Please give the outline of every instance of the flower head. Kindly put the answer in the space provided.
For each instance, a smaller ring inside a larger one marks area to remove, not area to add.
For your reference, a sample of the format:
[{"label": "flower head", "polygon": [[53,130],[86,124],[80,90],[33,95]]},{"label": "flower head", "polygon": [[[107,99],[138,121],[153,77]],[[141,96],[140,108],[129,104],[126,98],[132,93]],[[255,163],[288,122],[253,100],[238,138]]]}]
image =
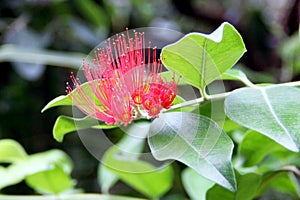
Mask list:
[{"label": "flower head", "polygon": [[116,35],[115,39],[107,39],[105,48],[100,48],[95,51],[95,58],[91,64],[83,60],[83,71],[88,83],[83,85],[72,73],[70,77],[76,89],[74,92],[71,86],[67,82],[67,92],[77,107],[86,114],[91,116],[108,124],[122,124],[126,125],[135,119],[142,116],[151,117],[157,117],[160,112],[163,108],[168,109],[171,105],[176,95],[177,90],[177,86],[174,80],[167,82],[159,74],[162,70],[162,64],[156,57],[156,48],[150,48],[150,44],[145,49],[144,33],[134,32],[134,35],[131,39],[127,29],[127,34]]}]

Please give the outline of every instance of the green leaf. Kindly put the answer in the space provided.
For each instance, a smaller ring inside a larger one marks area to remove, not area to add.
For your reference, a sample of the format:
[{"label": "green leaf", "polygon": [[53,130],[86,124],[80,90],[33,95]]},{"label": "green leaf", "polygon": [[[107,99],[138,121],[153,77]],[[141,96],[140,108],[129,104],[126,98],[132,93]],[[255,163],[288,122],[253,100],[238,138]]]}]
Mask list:
[{"label": "green leaf", "polygon": [[[162,77],[164,80],[168,81],[172,81],[172,80],[174,76],[174,72],[172,71],[167,71],[163,72],[159,74],[161,78]],[[175,78],[176,82],[177,80],[178,79],[178,82],[175,83],[178,85],[186,85],[187,83],[188,82],[184,81],[184,79],[178,77],[177,79],[176,75]]]},{"label": "green leaf", "polygon": [[112,195],[94,194],[70,194],[50,195],[43,195],[45,196],[37,195],[1,195],[0,193],[0,200],[58,200],[56,199],[63,200],[145,200],[147,199],[129,197],[123,196]]},{"label": "green leaf", "polygon": [[250,174],[241,175],[237,175],[237,191],[235,192],[228,191],[221,187],[217,185],[208,190],[207,195],[207,200],[214,200],[218,199],[227,200],[251,200],[255,197],[261,182],[261,176],[257,174],[253,173],[248,173]]},{"label": "green leaf", "polygon": [[11,185],[21,182],[25,177],[39,172],[47,170],[52,169],[55,164],[62,167],[66,173],[71,173],[73,166],[71,159],[62,150],[50,150],[45,152],[33,154],[27,157],[27,159],[19,160],[5,168],[0,168],[0,173],[1,177],[0,182],[0,189],[5,187]]},{"label": "green leaf", "polygon": [[162,62],[168,69],[176,72],[184,78],[187,82],[196,87],[203,89],[208,84],[221,76],[221,74],[233,66],[246,51],[243,41],[240,35],[234,27],[228,23],[225,22],[216,30],[212,33],[208,35],[200,33],[192,33],[188,34],[177,42],[167,46],[162,49]]},{"label": "green leaf", "polygon": [[248,86],[252,86],[253,84],[253,83],[249,81],[249,80],[244,72],[238,69],[230,69],[226,71],[221,75],[221,79],[224,80],[234,80],[243,82],[244,84]]},{"label": "green leaf", "polygon": [[269,138],[257,132],[253,131],[249,131],[243,139],[241,143],[238,148],[238,153],[240,160],[240,164],[242,164],[246,167],[253,166],[259,163],[267,155],[275,151],[283,151],[286,149],[279,145]]},{"label": "green leaf", "polygon": [[88,116],[87,116],[83,118],[74,118],[62,115],[58,117],[54,125],[53,131],[53,135],[55,139],[59,142],[62,142],[65,135],[69,133],[74,131],[88,128],[107,129],[111,129],[117,127],[115,126],[111,126],[104,123]]},{"label": "green leaf", "polygon": [[295,197],[300,198],[299,189],[299,184],[296,177],[291,173],[290,172],[276,171],[274,172],[268,173],[263,176],[262,182],[258,192],[257,195],[258,196],[260,195],[268,189],[271,188],[275,189],[283,193],[291,195]]},{"label": "green leaf", "polygon": [[300,154],[286,150],[284,151],[278,151],[271,153],[264,158],[257,166],[257,172],[260,173],[266,173],[272,171],[284,170],[288,170],[294,172],[294,170],[297,174],[297,167],[300,167]]},{"label": "green leaf", "polygon": [[231,157],[233,148],[233,144],[231,140],[221,129],[215,122],[206,117],[191,113],[185,113],[173,112],[162,114],[159,118],[155,119],[151,126],[148,141],[153,156],[158,160],[174,159],[183,163],[192,168],[204,177],[230,190],[234,191],[236,188],[235,178],[231,163]]},{"label": "green leaf", "polygon": [[182,182],[184,187],[188,194],[191,199],[196,200],[206,200],[206,193],[212,186],[213,188],[214,183],[206,179],[201,176],[195,171],[192,169],[188,167],[182,172]]},{"label": "green leaf", "polygon": [[23,147],[17,142],[13,140],[9,139],[3,139],[1,140],[0,141],[0,163],[2,162],[6,162],[10,163],[15,162],[19,160],[23,160],[27,158],[27,154]]},{"label": "green leaf", "polygon": [[43,108],[41,112],[43,112],[49,109],[50,108],[58,106],[72,106],[73,104],[71,98],[67,95],[62,95],[60,96],[59,96],[52,100]]},{"label": "green leaf", "polygon": [[69,189],[72,189],[74,184],[69,174],[68,174],[64,171],[62,167],[55,164],[52,168],[44,171],[38,172],[34,174],[27,176],[25,180],[27,185],[36,190],[38,193],[43,194],[58,194],[63,192]]},{"label": "green leaf", "polygon": [[155,198],[160,196],[167,192],[172,185],[173,177],[173,171],[171,165],[163,168],[156,168],[151,164],[147,162],[138,159],[140,158],[144,146],[145,140],[149,130],[150,122],[137,122],[126,127],[126,133],[127,133],[117,145],[111,147],[105,154],[102,161],[106,168],[118,176],[118,178],[124,182],[138,191],[151,198]]},{"label": "green leaf", "polygon": [[235,91],[226,98],[225,103],[225,111],[229,118],[241,125],[261,133],[265,135],[288,149],[292,151],[298,152],[300,145],[300,129],[299,125],[300,117],[300,89],[286,86],[269,86],[267,87],[243,88]]},{"label": "green leaf", "polygon": [[[41,112],[43,112],[53,107],[60,106],[72,106],[73,104],[73,102],[70,96],[73,95],[75,99],[78,94],[79,96],[77,89],[75,88],[72,92],[67,95],[63,95],[59,96],[52,100],[43,108]],[[90,85],[90,82],[86,82],[81,85],[82,90],[84,90],[88,96],[89,94],[90,96],[86,98],[91,98],[95,100],[99,106],[101,105],[99,101],[97,101],[97,99],[93,92],[93,91]]]}]

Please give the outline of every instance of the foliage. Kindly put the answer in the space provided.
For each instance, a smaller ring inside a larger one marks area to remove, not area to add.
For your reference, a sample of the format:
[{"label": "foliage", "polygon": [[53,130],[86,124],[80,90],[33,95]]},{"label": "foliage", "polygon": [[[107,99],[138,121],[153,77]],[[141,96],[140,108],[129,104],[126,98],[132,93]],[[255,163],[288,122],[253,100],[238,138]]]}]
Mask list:
[{"label": "foliage", "polygon": [[[155,159],[163,162],[173,160],[181,162],[185,168],[181,173],[183,186],[191,199],[248,199],[259,198],[273,190],[295,199],[300,198],[297,176],[299,176],[299,112],[299,82],[273,85],[269,84],[254,85],[248,78],[245,71],[233,67],[247,50],[238,31],[230,24],[225,22],[211,34],[195,33],[188,34],[178,41],[163,48],[161,54],[162,62],[169,71],[163,73],[166,77],[175,72],[181,76],[180,86],[189,85],[200,92],[201,98],[186,101],[178,95],[172,107],[162,112],[158,119],[135,121],[126,128],[113,126],[95,120],[88,116],[77,118],[62,115],[57,118],[53,130],[53,138],[62,143],[66,134],[85,129],[106,130],[119,138],[104,154],[98,169],[98,181],[103,193],[109,193],[120,181],[137,191],[134,196],[141,196],[154,199],[167,196],[177,176],[174,164],[168,163],[158,167],[140,156],[148,150]],[[62,151],[54,150],[28,155],[21,145],[14,141],[5,139],[0,141],[0,173],[0,189],[19,183],[23,181],[38,194],[56,194],[42,197],[48,199],[59,197],[63,199],[132,199],[128,197],[118,197],[110,195],[66,194],[67,193],[79,193],[83,191],[75,189],[76,182],[71,177],[73,166],[71,159]],[[0,61],[12,61],[16,63],[21,61],[60,66],[71,65],[75,67],[80,66],[82,54],[45,51],[39,47],[26,49],[13,45],[3,45],[0,49]],[[84,3],[76,0],[74,4],[88,21],[96,27],[95,32],[100,31],[106,32],[110,17],[118,18],[121,13],[116,11],[108,17],[105,9],[89,0]],[[223,93],[210,94],[211,85],[217,80],[243,82],[247,87]],[[49,102],[41,112],[59,106],[73,106],[68,94],[62,95]],[[283,47],[281,53],[286,57],[285,64],[297,63],[292,68],[297,71],[298,58],[296,52],[290,59],[288,47]],[[218,120],[212,114],[215,110],[216,101],[221,114],[217,116]],[[93,93],[86,83],[84,89],[89,90],[92,98]],[[135,129],[143,123],[143,131]],[[106,9],[110,9],[110,2],[106,2]],[[297,53],[298,46],[292,47]],[[131,5],[139,4],[136,0]],[[126,129],[126,134],[119,133]],[[32,200],[36,197],[27,196]],[[10,196],[3,196],[5,200]]]},{"label": "foliage", "polygon": [[[173,159],[181,162],[188,166],[182,173],[184,187],[192,199],[252,199],[260,196],[270,189],[274,189],[299,199],[299,188],[298,183],[294,176],[298,174],[299,128],[298,122],[300,112],[298,102],[300,90],[294,86],[299,86],[298,82],[293,82],[281,85],[254,85],[243,72],[237,69],[231,69],[245,51],[245,46],[239,34],[233,26],[224,22],[216,31],[211,34],[192,33],[185,36],[177,42],[163,48],[161,56],[163,62],[168,69],[180,74],[183,80],[181,84],[190,84],[199,89],[202,97],[195,100],[185,101],[179,97],[181,101],[176,100],[174,106],[147,125],[148,127],[142,135],[147,136],[148,145],[154,158],[161,161]],[[172,171],[169,166],[157,171],[148,163],[139,159],[145,139],[133,142],[126,134],[116,145],[106,151],[99,168],[99,182],[105,193],[119,180],[121,180],[146,196],[152,198],[164,195],[168,190],[172,181]],[[247,87],[224,93],[208,95],[206,91],[208,84],[217,79],[222,80],[233,80],[243,82]],[[75,130],[89,127],[94,128],[97,124],[82,123],[88,126],[76,125],[70,121],[68,126],[73,128],[64,128],[72,118],[61,116],[56,122],[54,136],[58,141],[62,141],[63,135]],[[208,111],[213,112],[214,100],[224,99],[223,104],[224,113],[223,126],[203,110],[205,103],[211,101]],[[71,105],[66,96],[62,96],[48,103],[44,110],[54,106]],[[184,112],[177,109],[179,108],[200,103],[200,112],[207,116],[196,113],[193,108]],[[132,144],[138,145],[133,157],[128,152],[128,147],[133,150]],[[150,174],[146,172],[140,174],[136,174],[139,170],[152,171]],[[238,150],[237,154],[233,154],[234,144]],[[59,137],[55,133],[59,129]],[[137,133],[131,131],[129,135]],[[117,148],[120,143],[122,148]],[[165,72],[164,77],[169,76]],[[133,123],[129,127],[137,125]],[[285,181],[285,185],[279,184]],[[202,190],[197,189],[200,185]]]}]

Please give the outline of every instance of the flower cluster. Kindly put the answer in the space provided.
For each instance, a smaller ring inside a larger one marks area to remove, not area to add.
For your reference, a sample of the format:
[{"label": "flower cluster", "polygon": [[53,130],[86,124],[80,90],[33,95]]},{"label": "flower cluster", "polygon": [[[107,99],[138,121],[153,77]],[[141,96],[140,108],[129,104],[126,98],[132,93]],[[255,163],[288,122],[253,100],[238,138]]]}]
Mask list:
[{"label": "flower cluster", "polygon": [[168,109],[171,105],[176,95],[177,87],[174,77],[171,81],[166,81],[159,75],[162,71],[162,65],[159,59],[156,58],[156,49],[149,46],[145,48],[145,44],[144,33],[134,32],[134,36],[131,38],[127,29],[127,34],[116,35],[115,39],[107,39],[105,48],[100,48],[95,51],[95,58],[90,65],[85,59],[83,62],[83,71],[88,83],[89,87],[81,83],[72,73],[70,77],[75,87],[75,92],[67,82],[67,92],[77,107],[86,114],[109,124],[122,124],[126,125],[136,118],[142,117],[153,118],[157,117],[160,112],[163,108]]}]

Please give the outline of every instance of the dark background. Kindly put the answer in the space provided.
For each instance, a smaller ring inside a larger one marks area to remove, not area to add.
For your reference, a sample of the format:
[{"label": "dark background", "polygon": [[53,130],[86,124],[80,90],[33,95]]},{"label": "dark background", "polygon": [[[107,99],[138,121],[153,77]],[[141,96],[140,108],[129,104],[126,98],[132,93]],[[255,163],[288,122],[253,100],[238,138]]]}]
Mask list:
[{"label": "dark background", "polygon": [[[89,53],[95,46],[109,36],[124,31],[125,27],[132,28],[157,26],[173,29],[185,33],[196,31],[209,33],[218,27],[222,22],[227,21],[234,25],[242,35],[248,51],[240,61],[252,81],[257,82],[280,82],[298,79],[299,55],[299,46],[295,47],[288,42],[298,33],[300,13],[300,0],[282,0],[278,1],[266,0],[237,1],[231,0],[218,1],[186,0],[154,0],[150,1],[142,0],[76,0],[72,1],[62,0],[0,0],[0,135],[0,139],[7,138],[15,139],[23,145],[29,154],[56,148],[65,150],[74,160],[75,166],[73,177],[78,180],[77,186],[88,192],[101,192],[96,179],[98,162],[85,150],[76,133],[67,135],[63,143],[56,142],[52,136],[52,129],[56,118],[61,114],[71,114],[71,109],[62,107],[53,109],[41,114],[41,110],[49,101],[65,92],[65,83],[68,79],[72,66],[59,67],[45,64],[20,63],[12,62],[13,58],[6,58],[2,49],[7,44],[15,44],[30,50],[41,50],[46,49],[61,52],[79,52],[85,54]],[[25,184],[21,183],[7,188],[2,192],[13,194],[31,194],[32,192]],[[115,187],[113,192],[126,193],[127,189],[123,184]],[[289,48],[295,51],[290,52]],[[291,56],[294,60],[290,61]],[[294,66],[290,66],[291,62]]]}]

